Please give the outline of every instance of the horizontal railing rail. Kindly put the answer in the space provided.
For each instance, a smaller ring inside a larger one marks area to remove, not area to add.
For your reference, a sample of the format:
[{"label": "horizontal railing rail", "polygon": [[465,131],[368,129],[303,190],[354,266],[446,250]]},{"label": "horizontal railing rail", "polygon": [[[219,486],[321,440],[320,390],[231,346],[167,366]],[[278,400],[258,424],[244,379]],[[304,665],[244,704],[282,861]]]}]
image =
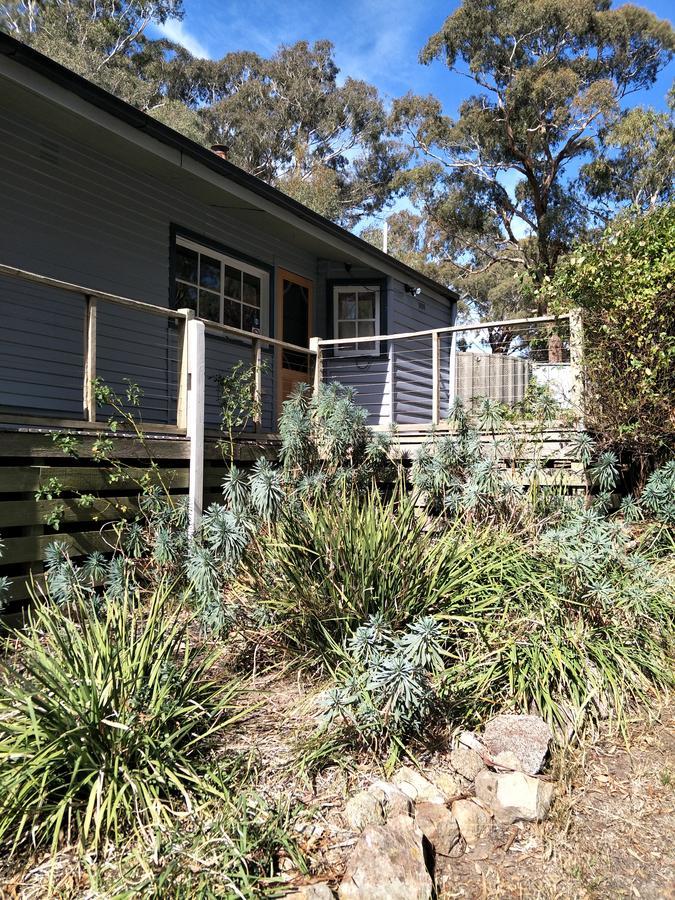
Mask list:
[{"label": "horizontal railing rail", "polygon": [[559,405],[562,416],[573,410],[581,415],[580,320],[576,312],[566,314],[464,323],[418,331],[312,340],[317,353],[314,387],[317,391],[322,381],[338,381],[355,389],[356,401],[368,409],[370,424],[376,427],[395,426],[405,430],[435,428],[450,415],[455,400],[459,398],[474,412],[485,398],[507,406],[515,406],[524,400],[532,384],[548,392]]},{"label": "horizontal railing rail", "polygon": [[[95,388],[97,373],[97,338],[99,327],[99,304],[106,304],[130,310],[140,315],[148,314],[175,321],[178,327],[176,336],[175,421],[169,424],[144,421],[148,427],[185,433],[187,428],[188,352],[189,331],[187,324],[191,321],[202,322],[207,333],[230,339],[250,342],[253,377],[254,405],[256,412],[254,426],[257,432],[262,429],[263,381],[262,348],[272,347],[277,354],[285,352],[302,353],[308,358],[310,371],[317,354],[315,350],[269,336],[198,318],[191,309],[174,309],[123,296],[29,271],[15,266],[0,264],[0,275],[29,284],[78,296],[83,300],[82,399],[82,422],[93,428],[98,427]],[[28,413],[25,417],[10,413],[4,415],[8,422],[34,418]],[[70,425],[80,420],[53,417],[61,425]],[[170,392],[173,381],[166,372],[165,391]]]}]

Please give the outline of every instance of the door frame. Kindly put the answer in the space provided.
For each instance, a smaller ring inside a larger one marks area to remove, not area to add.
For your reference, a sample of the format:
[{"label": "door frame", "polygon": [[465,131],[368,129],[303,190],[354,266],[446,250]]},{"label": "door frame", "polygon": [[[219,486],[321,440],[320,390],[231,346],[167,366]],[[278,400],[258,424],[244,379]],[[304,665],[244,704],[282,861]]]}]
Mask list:
[{"label": "door frame", "polygon": [[[283,311],[284,299],[283,284],[285,280],[307,288],[308,292],[308,339],[312,337],[313,327],[314,305],[314,281],[289,270],[281,268],[277,268],[275,284],[275,328],[274,333],[278,339],[283,340]],[[281,412],[283,400],[282,393],[282,380],[281,373],[282,369],[283,351],[282,347],[277,347],[274,370],[275,374],[275,403],[277,420]],[[312,375],[308,370],[308,383]]]}]

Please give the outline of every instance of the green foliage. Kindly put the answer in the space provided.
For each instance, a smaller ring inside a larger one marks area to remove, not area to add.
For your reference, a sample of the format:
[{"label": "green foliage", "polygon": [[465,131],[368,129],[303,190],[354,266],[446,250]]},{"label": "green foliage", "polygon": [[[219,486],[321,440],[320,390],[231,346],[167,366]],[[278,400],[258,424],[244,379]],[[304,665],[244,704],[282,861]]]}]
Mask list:
[{"label": "green foliage", "polygon": [[438,98],[407,95],[393,102],[393,121],[402,136],[411,136],[412,166],[401,177],[424,220],[426,263],[435,260],[473,306],[524,311],[534,306],[544,312],[543,294],[536,298],[532,289],[555,271],[559,258],[603,211],[585,195],[576,167],[593,159],[620,114],[622,99],[636,90],[650,87],[671,58],[675,40],[672,27],[642,7],[589,0],[557,4],[544,0],[462,0],[421,52],[421,61],[427,65],[439,60],[473,82],[473,93],[460,103],[457,118],[446,115]]},{"label": "green foliage", "polygon": [[251,788],[235,789],[228,786],[221,799],[202,804],[191,816],[172,829],[160,834],[152,852],[143,843],[132,845],[110,876],[111,864],[93,874],[93,887],[102,896],[164,897],[180,900],[231,898],[242,900],[257,900],[262,896],[274,895],[284,885],[278,866],[282,859],[290,859],[300,872],[306,873],[307,867],[294,837],[302,810],[284,798],[274,802],[266,800]]},{"label": "green foliage", "polygon": [[[246,365],[240,359],[227,374],[217,376],[216,380],[220,394],[221,420],[221,430],[225,436],[220,445],[225,455],[229,457],[230,463],[234,465],[235,436],[245,431],[250,422],[259,418],[261,414],[261,401],[255,394],[256,368],[252,365]],[[267,373],[267,367],[264,363],[261,367],[261,374]]]},{"label": "green foliage", "polygon": [[581,168],[581,176],[587,193],[594,199],[606,203],[609,214],[619,202],[644,211],[675,200],[675,88],[671,88],[668,97],[668,111],[661,113],[650,108],[636,107],[623,111],[619,118],[600,131],[601,155]]},{"label": "green foliage", "polygon": [[394,635],[379,612],[357,628],[342,651],[337,654],[340,661],[332,674],[336,686],[326,691],[322,699],[324,725],[331,728],[335,726],[354,731],[359,738],[377,749],[420,735],[428,724],[432,712],[438,712],[438,698],[434,681],[444,668],[443,654],[447,636],[439,620],[429,616],[421,617]]},{"label": "green foliage", "polygon": [[604,231],[597,241],[581,245],[563,263],[545,292],[551,300],[567,307],[580,307],[583,312],[584,337],[585,409],[589,426],[605,443],[610,442],[618,449],[626,449],[646,460],[667,453],[675,426],[673,399],[675,388],[675,207],[671,205],[643,215],[627,215],[618,219]]},{"label": "green foliage", "polygon": [[242,587],[273,615],[280,638],[299,653],[310,652],[331,660],[349,637],[372,615],[379,614],[388,628],[400,628],[422,616],[440,612],[461,616],[469,601],[476,612],[492,598],[508,590],[500,578],[511,551],[499,536],[454,530],[438,536],[416,509],[414,497],[402,486],[385,500],[375,487],[364,494],[348,490],[325,499],[307,500],[283,512],[273,533],[261,534],[244,561]]},{"label": "green foliage", "polygon": [[335,382],[322,385],[318,393],[314,395],[306,385],[299,385],[284,404],[279,423],[281,442],[280,456],[286,477],[297,485],[299,492],[313,492],[344,484],[366,487],[371,484],[374,478],[384,479],[393,475],[392,454],[393,438],[391,434],[374,434],[367,426],[367,411],[354,403],[354,390]]},{"label": "green foliage", "polygon": [[205,655],[190,641],[185,620],[170,602],[170,585],[159,585],[145,608],[130,591],[102,609],[85,593],[74,588],[68,602],[72,619],[50,602],[35,601],[27,630],[17,633],[19,667],[4,666],[0,675],[0,844],[13,848],[24,842],[56,848],[60,840],[96,847],[121,836],[130,825],[153,830],[174,826],[179,815],[190,809],[191,797],[208,788],[203,780],[215,736],[239,718],[237,682],[210,679],[215,655]]}]

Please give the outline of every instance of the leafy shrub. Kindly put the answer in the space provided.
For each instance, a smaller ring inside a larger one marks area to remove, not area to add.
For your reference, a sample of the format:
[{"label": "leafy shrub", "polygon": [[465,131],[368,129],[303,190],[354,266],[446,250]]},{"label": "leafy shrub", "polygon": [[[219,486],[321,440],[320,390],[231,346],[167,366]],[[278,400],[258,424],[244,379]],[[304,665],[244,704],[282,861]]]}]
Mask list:
[{"label": "leafy shrub", "polygon": [[578,307],[582,309],[584,333],[585,410],[588,424],[603,440],[637,455],[646,466],[651,458],[657,459],[670,451],[675,422],[672,398],[675,391],[675,282],[675,205],[671,204],[647,213],[621,216],[610,224],[597,241],[583,244],[561,262],[547,291],[549,301],[561,307]]},{"label": "leafy shrub", "polygon": [[74,589],[69,601],[70,618],[51,602],[35,602],[27,631],[17,633],[17,667],[3,666],[0,676],[0,845],[25,841],[56,847],[60,837],[94,846],[118,838],[130,824],[152,829],[173,824],[178,813],[190,808],[190,795],[199,793],[215,735],[233,723],[242,713],[237,707],[238,683],[211,679],[210,673],[215,656],[202,654],[189,640],[185,623],[170,604],[168,586],[160,586],[144,609],[130,592],[100,609],[86,593]]},{"label": "leafy shrub", "polygon": [[280,456],[287,479],[303,493],[335,484],[367,487],[375,477],[391,479],[394,469],[391,453],[393,442],[392,434],[373,433],[367,426],[368,411],[354,403],[355,390],[336,383],[322,385],[318,393],[313,394],[307,385],[299,385],[289,399],[284,404],[279,423],[281,442]]},{"label": "leafy shrub", "polygon": [[179,899],[230,897],[245,900],[257,900],[262,896],[274,896],[283,883],[279,870],[281,860],[288,857],[303,874],[308,869],[294,839],[300,809],[284,799],[271,803],[249,788],[235,792],[227,786],[219,800],[201,805],[187,820],[157,836],[157,842],[150,853],[145,844],[137,844],[126,851],[112,874],[110,864],[97,870],[97,879],[92,886],[99,896],[169,897]]},{"label": "leafy shrub", "polygon": [[386,500],[375,487],[364,494],[346,490],[325,500],[307,500],[282,514],[273,533],[261,535],[245,557],[241,587],[272,613],[282,640],[300,652],[309,651],[335,660],[335,646],[342,647],[349,637],[372,616],[378,614],[389,628],[401,628],[422,615],[437,613],[460,620],[479,615],[518,586],[518,566],[522,551],[509,536],[457,527],[439,532],[416,507],[414,498],[402,485]]},{"label": "leafy shrub", "polygon": [[327,727],[337,726],[354,730],[358,737],[378,749],[422,733],[438,703],[436,679],[444,667],[445,630],[439,621],[431,616],[420,617],[396,634],[385,624],[382,615],[378,614],[369,618],[365,624],[357,628],[340,654],[340,662],[333,674],[336,686],[326,691],[323,698],[324,720]]}]

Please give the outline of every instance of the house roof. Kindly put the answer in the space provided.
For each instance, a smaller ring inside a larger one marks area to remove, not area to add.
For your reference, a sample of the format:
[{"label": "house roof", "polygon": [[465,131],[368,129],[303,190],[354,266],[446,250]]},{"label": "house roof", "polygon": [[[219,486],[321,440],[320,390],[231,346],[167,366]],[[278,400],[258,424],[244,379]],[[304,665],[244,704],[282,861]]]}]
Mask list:
[{"label": "house roof", "polygon": [[0,53],[76,95],[86,102],[154,138],[163,144],[186,155],[228,181],[248,190],[299,220],[319,228],[325,235],[365,253],[373,260],[373,264],[396,270],[405,278],[453,301],[459,299],[456,292],[377,248],[351,232],[324,217],[210,150],[127,103],[86,79],[8,35],[0,31]]}]

